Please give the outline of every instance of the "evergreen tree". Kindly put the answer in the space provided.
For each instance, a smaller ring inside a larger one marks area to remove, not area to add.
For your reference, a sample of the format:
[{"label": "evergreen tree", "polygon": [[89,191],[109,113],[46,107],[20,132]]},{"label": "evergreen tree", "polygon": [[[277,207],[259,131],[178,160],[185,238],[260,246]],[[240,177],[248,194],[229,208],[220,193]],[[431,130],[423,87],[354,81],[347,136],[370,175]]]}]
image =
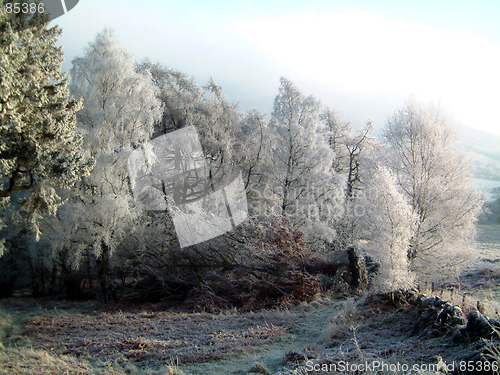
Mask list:
[{"label": "evergreen tree", "polygon": [[88,169],[88,163],[84,163],[80,150],[81,140],[75,131],[76,113],[81,107],[81,103],[71,97],[67,85],[69,80],[61,71],[63,56],[62,48],[55,45],[62,29],[56,27],[48,28],[43,17],[27,18],[25,14],[7,13],[3,1],[0,14],[0,205],[5,206],[16,191],[25,190],[29,193],[23,204],[24,210],[28,212],[28,219],[37,238],[40,233],[38,222],[42,214],[54,214],[61,200],[55,189],[56,186],[68,186],[81,177]]}]

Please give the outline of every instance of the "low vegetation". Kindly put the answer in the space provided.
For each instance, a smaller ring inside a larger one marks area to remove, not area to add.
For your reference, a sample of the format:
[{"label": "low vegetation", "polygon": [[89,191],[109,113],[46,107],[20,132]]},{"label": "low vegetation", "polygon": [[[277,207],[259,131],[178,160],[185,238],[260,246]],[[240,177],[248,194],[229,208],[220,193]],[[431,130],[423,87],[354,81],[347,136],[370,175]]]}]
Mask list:
[{"label": "low vegetation", "polygon": [[[429,317],[426,299],[416,300],[414,295],[401,294],[395,299],[389,295],[372,294],[364,297],[335,298],[321,297],[312,302],[304,302],[288,310],[265,310],[245,313],[231,310],[216,314],[167,311],[154,305],[120,310],[120,306],[105,304],[23,300],[14,299],[1,301],[2,312],[8,310],[14,320],[22,316],[21,330],[14,328],[18,334],[5,336],[0,354],[0,373],[30,374],[34,373],[107,374],[186,374],[243,372],[248,373],[291,374],[306,373],[307,364],[331,364],[340,362],[361,363],[365,361],[417,364],[427,367],[450,364],[454,361],[476,359],[498,361],[498,332],[489,338],[472,340],[437,321],[421,319]],[[12,327],[12,323],[6,323],[1,328]]]}]

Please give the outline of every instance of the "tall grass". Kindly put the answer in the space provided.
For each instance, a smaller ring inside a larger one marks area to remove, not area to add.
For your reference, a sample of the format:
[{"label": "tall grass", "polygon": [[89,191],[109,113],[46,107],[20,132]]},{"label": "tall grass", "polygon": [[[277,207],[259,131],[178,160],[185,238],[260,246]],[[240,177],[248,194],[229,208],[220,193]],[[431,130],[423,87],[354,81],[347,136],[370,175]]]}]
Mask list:
[{"label": "tall grass", "polygon": [[485,352],[484,357],[492,364],[493,370],[493,374],[498,375],[500,374],[500,331],[492,326],[492,328],[494,331],[494,337],[489,340],[484,341],[486,345],[485,348]]},{"label": "tall grass", "polygon": [[12,334],[14,326],[14,322],[13,317],[4,310],[5,309],[0,308],[0,348],[4,347],[6,345],[8,337],[10,337]]}]

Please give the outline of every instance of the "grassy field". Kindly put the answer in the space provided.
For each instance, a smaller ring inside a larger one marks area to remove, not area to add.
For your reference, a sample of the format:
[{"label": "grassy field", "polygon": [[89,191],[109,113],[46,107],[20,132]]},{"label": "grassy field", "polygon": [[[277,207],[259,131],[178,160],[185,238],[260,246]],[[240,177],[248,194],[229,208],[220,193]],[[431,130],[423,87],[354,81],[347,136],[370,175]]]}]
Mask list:
[{"label": "grassy field", "polygon": [[482,258],[487,260],[496,262],[500,262],[500,225],[492,224],[479,224],[478,227],[478,234],[477,239],[478,245]]},{"label": "grassy field", "polygon": [[252,373],[271,374],[295,374],[306,373],[297,363],[310,359],[314,361],[380,361],[433,365],[463,357],[468,349],[465,345],[450,345],[450,337],[418,337],[410,334],[420,313],[411,307],[397,308],[386,301],[360,297],[339,299],[319,297],[315,302],[302,304],[287,311],[265,311],[250,313],[227,312],[219,314],[169,312],[150,310],[113,310],[106,306],[88,303],[60,303],[19,299],[3,300],[0,305],[2,316],[0,328],[4,348],[0,352],[0,374],[246,374]]},{"label": "grassy field", "polygon": [[478,234],[477,241],[479,253],[478,261],[465,273],[463,279],[467,284],[467,291],[470,295],[474,295],[477,299],[484,300],[494,311],[489,313],[499,316],[500,312],[500,226],[492,224],[482,224],[478,226]]}]

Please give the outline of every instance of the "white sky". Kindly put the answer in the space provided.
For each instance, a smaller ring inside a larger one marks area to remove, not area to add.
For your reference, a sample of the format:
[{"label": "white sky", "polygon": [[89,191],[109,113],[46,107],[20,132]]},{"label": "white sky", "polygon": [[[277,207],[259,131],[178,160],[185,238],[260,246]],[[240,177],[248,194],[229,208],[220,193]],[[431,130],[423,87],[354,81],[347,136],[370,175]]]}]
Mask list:
[{"label": "white sky", "polygon": [[358,127],[370,118],[378,126],[411,95],[425,102],[437,102],[458,122],[468,126],[500,133],[500,117],[497,112],[500,102],[500,1],[439,1],[439,7],[430,1],[409,2],[399,1],[234,1],[198,1],[166,2],[150,0],[141,2],[109,0],[104,4],[96,0],[82,0],[70,13],[56,20],[64,29],[61,41],[69,60],[63,66],[69,70],[71,58],[83,54],[83,48],[104,27],[113,28],[121,45],[140,59],[146,57],[191,74],[202,84],[211,76],[221,85],[229,98],[240,103],[242,110],[254,108],[270,113],[281,75],[294,81],[304,94],[312,94],[325,104],[343,113],[344,117]]}]

